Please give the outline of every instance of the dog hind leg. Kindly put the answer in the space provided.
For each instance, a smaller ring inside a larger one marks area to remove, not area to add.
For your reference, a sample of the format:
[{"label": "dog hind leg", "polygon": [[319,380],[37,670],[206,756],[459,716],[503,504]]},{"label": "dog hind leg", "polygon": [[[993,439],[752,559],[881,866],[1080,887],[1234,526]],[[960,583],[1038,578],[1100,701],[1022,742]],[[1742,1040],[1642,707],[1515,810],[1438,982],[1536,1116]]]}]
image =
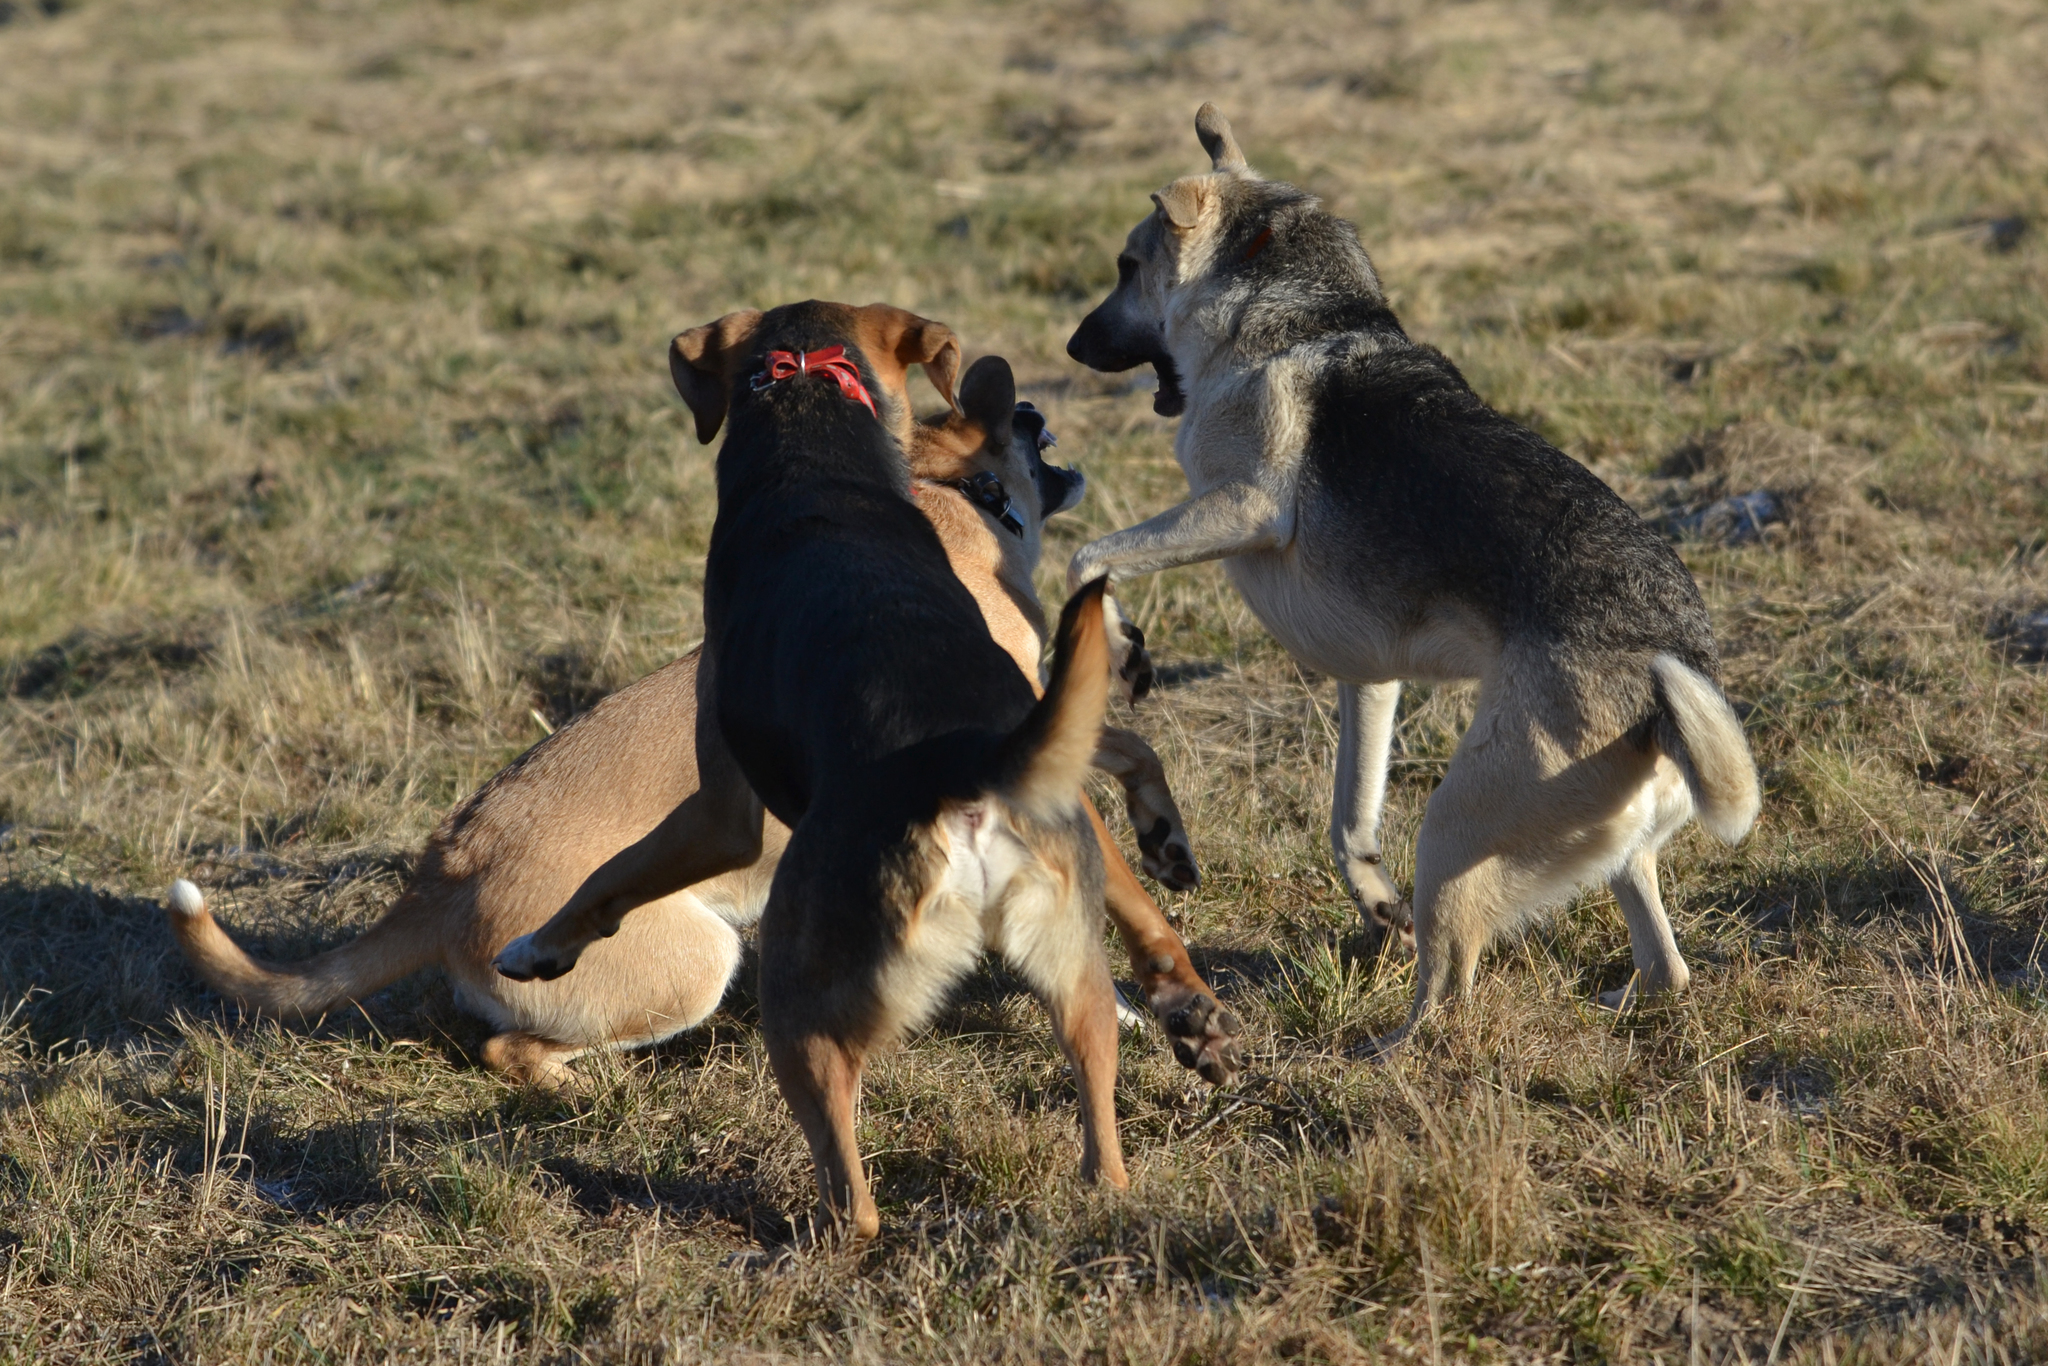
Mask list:
[{"label": "dog hind leg", "polygon": [[1123,1189],[1128,1184],[1117,1129],[1114,1102],[1118,1042],[1115,991],[1100,941],[1103,885],[1092,869],[1082,868],[1061,891],[1038,881],[1020,886],[1014,881],[999,909],[986,941],[1024,978],[1048,1009],[1056,1036],[1074,1074],[1083,1136],[1082,1177]]},{"label": "dog hind leg", "polygon": [[1630,983],[1599,995],[1601,1005],[1623,1010],[1642,995],[1683,992],[1690,982],[1690,971],[1681,954],[1660,897],[1655,845],[1637,850],[1608,883],[1623,912],[1629,933],[1635,974]]},{"label": "dog hind leg", "polygon": [[865,1051],[856,1045],[817,1032],[790,1036],[770,1032],[767,1039],[771,1065],[780,1089],[804,1133],[813,1158],[820,1200],[818,1222],[826,1227],[844,1225],[853,1236],[867,1240],[879,1232],[879,1216],[859,1158],[855,1121]]},{"label": "dog hind leg", "polygon": [[1128,1185],[1115,1116],[1114,1095],[1118,1055],[1115,991],[1101,953],[1074,955],[1079,960],[1053,964],[1042,953],[1005,951],[1003,956],[1030,983],[1047,1008],[1056,1038],[1074,1075],[1082,1133],[1081,1177],[1122,1189]]},{"label": "dog hind leg", "polygon": [[[1522,693],[1482,694],[1476,716],[1443,780],[1431,797],[1416,847],[1415,918],[1418,993],[1406,1027],[1379,1043],[1390,1047],[1432,1011],[1470,989],[1480,954],[1498,935],[1523,923],[1530,913],[1565,900],[1589,879],[1624,879],[1631,897],[1645,888],[1640,869],[1648,873],[1643,936],[1636,939],[1638,958],[1666,971],[1677,954],[1655,895],[1654,851],[1691,810],[1674,768],[1662,773],[1656,756],[1622,734],[1600,743],[1597,736],[1569,736],[1555,720],[1557,688],[1530,687],[1524,678]],[[1532,696],[1549,711],[1530,707]]]},{"label": "dog hind leg", "polygon": [[1079,1105],[1083,1146],[1081,1174],[1084,1181],[1105,1183],[1120,1190],[1128,1186],[1115,1115],[1114,1094],[1118,1060],[1117,1024],[1114,989],[1105,966],[1098,960],[1091,972],[1065,992],[1042,992],[1056,1036],[1074,1074]]},{"label": "dog hind leg", "polygon": [[1508,870],[1500,857],[1484,852],[1484,833],[1464,829],[1447,834],[1426,822],[1417,846],[1413,929],[1416,953],[1416,995],[1407,1021],[1399,1030],[1375,1040],[1371,1050],[1381,1054],[1401,1044],[1428,1015],[1452,1003],[1472,987],[1480,955],[1514,913],[1514,896]]},{"label": "dog hind leg", "polygon": [[489,1068],[514,1083],[549,1091],[564,1091],[575,1087],[575,1075],[565,1064],[586,1050],[579,1046],[561,1043],[529,1032],[515,1030],[492,1036],[482,1046],[482,1059]]},{"label": "dog hind leg", "polygon": [[1470,991],[1483,950],[1547,899],[1567,894],[1581,876],[1614,868],[1623,854],[1648,833],[1647,812],[1632,800],[1649,775],[1640,757],[1633,770],[1617,768],[1611,749],[1577,762],[1514,689],[1483,685],[1475,716],[1437,789],[1431,794],[1416,845],[1413,925],[1416,953],[1416,996],[1406,1025],[1375,1043],[1376,1052],[1396,1046],[1427,1016]]},{"label": "dog hind leg", "polygon": [[1412,917],[1383,866],[1380,830],[1387,780],[1387,767],[1400,689],[1397,681],[1373,684],[1338,684],[1340,735],[1335,777],[1330,838],[1335,861],[1363,921],[1374,922],[1412,941]]}]

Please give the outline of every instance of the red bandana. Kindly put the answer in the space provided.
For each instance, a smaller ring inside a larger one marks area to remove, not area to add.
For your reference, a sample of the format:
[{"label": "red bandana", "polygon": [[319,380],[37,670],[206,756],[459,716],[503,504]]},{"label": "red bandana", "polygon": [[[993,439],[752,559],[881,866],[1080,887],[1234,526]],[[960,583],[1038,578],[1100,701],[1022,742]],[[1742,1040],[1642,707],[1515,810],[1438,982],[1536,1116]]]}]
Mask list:
[{"label": "red bandana", "polygon": [[836,345],[808,352],[772,351],[766,355],[764,368],[751,379],[751,387],[757,391],[784,379],[810,374],[821,374],[835,380],[843,396],[860,403],[879,420],[879,415],[871,396],[863,384],[858,367],[844,355],[845,346]]}]

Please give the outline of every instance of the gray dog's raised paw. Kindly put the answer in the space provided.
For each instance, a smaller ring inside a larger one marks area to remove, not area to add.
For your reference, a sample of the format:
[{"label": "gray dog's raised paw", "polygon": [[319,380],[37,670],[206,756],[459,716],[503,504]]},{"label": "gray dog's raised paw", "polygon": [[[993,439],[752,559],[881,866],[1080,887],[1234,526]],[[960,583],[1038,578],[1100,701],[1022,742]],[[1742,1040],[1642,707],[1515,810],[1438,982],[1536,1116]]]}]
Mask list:
[{"label": "gray dog's raised paw", "polygon": [[1397,936],[1403,949],[1411,953],[1415,950],[1415,935],[1412,908],[1408,901],[1377,902],[1367,912],[1373,922],[1381,927],[1383,931]]}]

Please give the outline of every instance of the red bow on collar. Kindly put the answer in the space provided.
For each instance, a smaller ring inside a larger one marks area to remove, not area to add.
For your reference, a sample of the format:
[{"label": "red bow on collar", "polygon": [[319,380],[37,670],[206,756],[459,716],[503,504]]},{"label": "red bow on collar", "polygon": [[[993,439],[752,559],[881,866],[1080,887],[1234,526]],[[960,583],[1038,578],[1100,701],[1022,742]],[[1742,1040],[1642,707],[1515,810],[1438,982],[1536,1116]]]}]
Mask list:
[{"label": "red bow on collar", "polygon": [[836,345],[808,352],[772,351],[766,355],[764,368],[751,379],[751,388],[757,391],[781,380],[809,374],[821,374],[835,380],[843,396],[860,403],[879,421],[879,414],[854,362],[845,357],[844,345]]}]

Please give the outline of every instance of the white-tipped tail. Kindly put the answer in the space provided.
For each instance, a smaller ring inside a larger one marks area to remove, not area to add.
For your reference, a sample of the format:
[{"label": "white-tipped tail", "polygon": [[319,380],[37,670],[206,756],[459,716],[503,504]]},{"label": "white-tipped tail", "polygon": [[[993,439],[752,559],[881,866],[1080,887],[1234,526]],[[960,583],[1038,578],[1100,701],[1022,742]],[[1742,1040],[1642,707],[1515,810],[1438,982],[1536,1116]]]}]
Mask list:
[{"label": "white-tipped tail", "polygon": [[192,966],[211,987],[242,1006],[286,1018],[315,1016],[362,997],[440,958],[441,947],[431,922],[411,894],[403,897],[380,919],[355,940],[296,964],[273,964],[251,957],[213,920],[200,889],[188,879],[173,882],[165,902],[168,924]]},{"label": "white-tipped tail", "polygon": [[1760,811],[1761,797],[1757,773],[1739,721],[1720,689],[1709,679],[1669,654],[1658,654],[1650,663],[1662,709],[1656,732],[1659,748],[1680,768],[1690,789],[1701,824],[1716,838],[1730,845],[1739,843],[1752,829]]},{"label": "white-tipped tail", "polygon": [[168,896],[168,908],[181,918],[188,919],[203,914],[206,908],[203,894],[193,882],[180,878],[171,883]]}]

